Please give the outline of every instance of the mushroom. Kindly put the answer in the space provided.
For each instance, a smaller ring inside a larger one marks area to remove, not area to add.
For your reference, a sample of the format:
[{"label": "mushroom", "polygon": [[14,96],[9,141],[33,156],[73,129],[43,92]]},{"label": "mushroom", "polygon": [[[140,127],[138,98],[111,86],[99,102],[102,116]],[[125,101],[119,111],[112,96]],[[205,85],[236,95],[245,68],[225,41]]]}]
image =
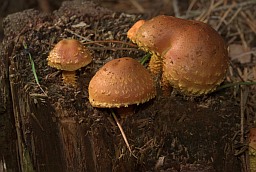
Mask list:
[{"label": "mushroom", "polygon": [[[88,93],[89,91],[89,101],[93,107],[104,108],[115,108],[120,117],[125,117],[133,113],[133,109],[135,105],[139,105],[148,101],[156,96],[156,89],[154,81],[152,76],[148,70],[136,60],[129,57],[124,57],[115,59],[108,62],[98,70],[91,80],[89,84]],[[136,159],[137,157],[133,153],[121,125],[114,112],[112,110],[112,114],[117,125],[121,133],[129,151]]]},{"label": "mushroom", "polygon": [[170,16],[160,15],[147,21],[141,20],[134,24],[127,33],[128,38],[138,45],[142,49],[152,54],[149,64],[149,68],[155,76],[162,74],[162,80],[161,85],[164,91],[168,89],[170,85],[188,95],[200,95],[209,93],[215,90],[218,85],[224,80],[228,66],[228,60],[229,62],[227,47],[221,36],[212,28],[207,24],[197,21],[181,19]]},{"label": "mushroom", "polygon": [[69,85],[76,86],[76,80],[75,71],[89,64],[92,60],[91,54],[90,53],[88,49],[81,43],[77,40],[73,39],[66,39],[59,41],[55,46],[50,52],[47,61],[48,59],[48,65],[52,67],[57,69],[62,70],[62,75],[64,83]]},{"label": "mushroom", "polygon": [[89,101],[93,107],[104,108],[114,108],[127,107],[131,105],[138,105],[148,101],[156,96],[156,89],[154,81],[152,76],[148,70],[136,60],[129,57],[123,57],[121,58],[115,59],[108,62],[98,70],[91,80],[89,84]]}]

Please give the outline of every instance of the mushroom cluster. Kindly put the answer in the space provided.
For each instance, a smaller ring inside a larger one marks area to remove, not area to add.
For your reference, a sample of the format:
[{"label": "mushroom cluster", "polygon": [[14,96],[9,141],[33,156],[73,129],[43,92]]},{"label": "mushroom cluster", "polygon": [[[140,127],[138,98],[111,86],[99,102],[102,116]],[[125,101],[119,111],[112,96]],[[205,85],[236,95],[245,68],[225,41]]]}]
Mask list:
[{"label": "mushroom cluster", "polygon": [[154,75],[162,74],[162,80],[161,85],[165,91],[169,89],[170,85],[188,95],[197,95],[206,94],[215,90],[218,85],[224,80],[228,66],[228,56],[227,47],[221,36],[212,28],[207,24],[197,21],[181,19],[170,16],[160,15],[147,21],[141,20],[135,23],[130,29],[127,34],[128,38],[138,45],[142,49],[152,54],[149,64],[149,68]]},{"label": "mushroom cluster", "polygon": [[88,87],[89,95],[89,101],[93,107],[106,108],[113,108],[128,107],[126,106],[137,104],[137,105],[148,101],[156,96],[156,89],[154,81],[152,76],[148,70],[136,60],[129,57],[123,57],[121,58],[115,59],[108,62],[98,70],[91,80]]},{"label": "mushroom cluster", "polygon": [[47,59],[48,61],[48,65],[54,68],[56,68],[63,71],[62,72],[63,82],[68,85],[76,86],[76,80],[75,71],[91,63],[92,59],[91,55],[88,49],[81,43],[77,40],[73,39],[65,39],[60,41],[59,41],[52,50],[51,50]]}]

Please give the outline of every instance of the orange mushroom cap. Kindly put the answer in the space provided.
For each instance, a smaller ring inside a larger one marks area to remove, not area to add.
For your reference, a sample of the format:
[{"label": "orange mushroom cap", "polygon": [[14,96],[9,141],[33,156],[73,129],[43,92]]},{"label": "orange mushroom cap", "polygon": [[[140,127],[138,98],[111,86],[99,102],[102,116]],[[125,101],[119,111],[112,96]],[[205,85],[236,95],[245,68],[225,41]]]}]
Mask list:
[{"label": "orange mushroom cap", "polygon": [[92,106],[102,108],[127,107],[128,105],[137,104],[143,103],[155,97],[156,95],[156,89],[153,78],[148,70],[141,65],[138,61],[129,57],[122,57],[124,58],[115,59],[110,61],[103,66],[94,76],[91,80],[89,84],[89,100]]},{"label": "orange mushroom cap", "polygon": [[196,95],[205,94],[214,90],[224,79],[228,66],[228,60],[229,62],[227,47],[221,36],[212,28],[207,24],[197,21],[181,19],[170,16],[161,15],[144,22],[139,21],[128,31],[127,36],[141,48],[154,54],[161,57],[163,67],[162,69],[163,75],[173,87],[180,89],[183,93]]},{"label": "orange mushroom cap", "polygon": [[50,52],[47,61],[48,59],[48,65],[57,69],[67,71],[74,71],[89,64],[92,60],[92,58],[90,53],[88,49],[81,43],[77,40],[73,39],[66,39],[59,41],[55,46]]}]

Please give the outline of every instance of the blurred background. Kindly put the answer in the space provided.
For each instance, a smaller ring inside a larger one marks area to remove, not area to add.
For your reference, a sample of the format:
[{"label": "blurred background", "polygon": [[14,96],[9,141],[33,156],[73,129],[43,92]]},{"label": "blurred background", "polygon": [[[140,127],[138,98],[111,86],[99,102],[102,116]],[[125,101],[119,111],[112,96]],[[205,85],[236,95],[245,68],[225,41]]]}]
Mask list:
[{"label": "blurred background", "polygon": [[[179,10],[183,11],[187,9],[189,3],[190,5],[190,0],[179,0],[181,1],[175,0],[92,0],[101,6],[105,7],[117,12],[136,13],[140,13],[149,16],[154,16],[158,14],[164,14],[173,15],[175,10],[177,14],[177,10],[172,7],[179,6]],[[50,12],[59,8],[61,4],[64,0],[0,0],[0,41],[3,37],[3,29],[2,22],[3,18],[9,14],[24,10],[33,8],[45,12]],[[76,1],[83,1],[81,0],[73,0]]]}]

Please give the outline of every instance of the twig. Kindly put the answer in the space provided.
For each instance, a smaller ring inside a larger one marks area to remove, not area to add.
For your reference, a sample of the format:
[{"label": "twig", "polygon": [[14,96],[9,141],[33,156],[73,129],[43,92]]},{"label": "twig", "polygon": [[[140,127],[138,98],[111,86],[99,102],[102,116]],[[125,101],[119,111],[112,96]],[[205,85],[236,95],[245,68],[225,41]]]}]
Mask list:
[{"label": "twig", "polygon": [[141,4],[136,1],[138,0],[130,0],[130,2],[134,5],[132,6],[136,6],[134,7],[139,11],[137,12],[144,13],[145,12],[144,8],[140,5]]},{"label": "twig", "polygon": [[88,38],[80,35],[71,30],[66,28],[65,31],[66,31],[80,38],[81,38],[86,41],[93,41]]},{"label": "twig", "polygon": [[174,11],[175,17],[180,17],[180,12],[178,2],[177,0],[172,0],[173,9]]},{"label": "twig", "polygon": [[209,18],[209,17],[215,8],[217,8],[218,5],[219,7],[222,3],[222,1],[217,1],[214,5],[214,0],[211,0],[210,7],[209,5],[208,10],[203,13],[201,13],[201,14],[198,18],[197,16],[197,20],[202,21],[207,23]]},{"label": "twig", "polygon": [[118,43],[126,45],[137,48],[137,44],[136,46],[135,44],[122,41],[116,40],[100,40],[94,41],[88,38],[78,34],[69,29],[66,29],[64,30],[84,40],[84,41],[88,41],[87,42],[83,42],[84,45],[90,44],[94,44],[98,45],[102,47],[107,47],[104,45],[100,43]]},{"label": "twig", "polygon": [[218,91],[223,89],[236,86],[247,85],[247,86],[252,85],[256,85],[256,82],[234,82],[236,83],[232,83],[226,84],[217,88]]},{"label": "twig", "polygon": [[243,47],[247,49],[248,47],[248,45],[245,39],[245,36],[242,30],[237,23],[235,26],[238,32],[243,45]]},{"label": "twig", "polygon": [[[254,0],[250,0],[242,2],[236,4],[234,7],[234,8],[238,8],[247,6],[256,4],[256,1]],[[213,12],[218,12],[219,11],[226,10],[232,6],[232,4],[230,5],[222,6],[214,9]]]},{"label": "twig", "polygon": [[186,16],[185,18],[190,18],[188,17],[190,12],[191,12],[191,10],[195,4],[197,0],[192,0],[192,1],[189,5],[188,9],[187,9],[186,13],[185,17]]},{"label": "twig", "polygon": [[249,55],[256,54],[256,50],[251,50],[253,51],[250,51],[238,54],[233,56],[232,58],[233,60],[236,59],[242,58],[247,55]]},{"label": "twig", "polygon": [[36,122],[42,131],[45,131],[43,127],[38,119],[35,115],[34,113],[30,113],[30,114],[32,117]]},{"label": "twig", "polygon": [[248,95],[248,90],[246,91],[245,92],[242,88],[241,90],[241,95],[240,102],[240,106],[241,122],[240,124],[241,126],[240,130],[241,134],[240,141],[242,143],[244,143],[244,128],[245,120],[244,122],[245,117],[245,113],[244,115],[245,110],[245,106],[247,101]]},{"label": "twig", "polygon": [[[246,6],[250,6],[256,4],[256,1],[254,0],[249,0],[247,1],[238,3],[233,7],[234,9],[241,8],[245,8]],[[186,15],[180,17],[183,18],[193,18],[198,16],[202,14],[202,9],[198,10],[189,11]],[[226,10],[230,8],[231,5],[232,7],[232,4],[229,5],[221,6],[217,8],[212,9],[211,13],[212,12],[217,12]]]},{"label": "twig", "polygon": [[89,47],[89,49],[94,50],[110,50],[114,51],[121,50],[136,51],[138,51],[138,49],[134,48],[129,48],[119,47],[121,48],[117,47],[111,47],[107,46],[109,47]]},{"label": "twig", "polygon": [[[240,130],[241,134],[240,139],[240,143],[244,143],[244,138],[245,134],[244,130],[245,118],[245,108],[248,97],[248,92],[249,94],[248,88],[245,90],[241,89],[240,107],[240,114],[241,118],[240,125],[241,126]],[[246,164],[246,159],[245,154],[243,154],[241,155],[241,159],[243,166],[243,167],[246,171],[247,168]]]},{"label": "twig", "polygon": [[218,24],[215,29],[218,30],[219,30],[220,27],[225,20],[228,15],[231,11],[234,5],[233,3],[230,7],[229,9],[228,7],[228,9],[221,18]]},{"label": "twig", "polygon": [[131,43],[123,42],[125,41],[113,40],[99,40],[97,41],[91,41],[83,43],[84,44],[91,44],[106,43],[118,43],[126,45],[133,47],[139,47],[136,45]]},{"label": "twig", "polygon": [[255,34],[256,32],[256,26],[255,22],[256,20],[254,19],[253,18],[251,15],[242,11],[241,14],[242,17],[244,18],[248,25]]},{"label": "twig", "polygon": [[[85,41],[90,41],[91,43],[92,40],[88,38],[78,34],[69,29],[66,28],[65,31],[66,31],[84,40]],[[104,45],[97,43],[96,42],[97,45],[105,47],[104,46]]]},{"label": "twig", "polygon": [[116,116],[114,112],[113,111],[112,109],[111,112],[111,113],[119,129],[124,140],[129,151],[131,155],[135,157],[137,160],[137,158],[133,153],[130,147],[129,143],[125,134],[120,123],[119,122],[119,121]]},{"label": "twig", "polygon": [[238,8],[234,14],[232,16],[228,22],[227,20],[227,25],[231,24],[231,22],[235,19],[242,9],[242,7]]}]

